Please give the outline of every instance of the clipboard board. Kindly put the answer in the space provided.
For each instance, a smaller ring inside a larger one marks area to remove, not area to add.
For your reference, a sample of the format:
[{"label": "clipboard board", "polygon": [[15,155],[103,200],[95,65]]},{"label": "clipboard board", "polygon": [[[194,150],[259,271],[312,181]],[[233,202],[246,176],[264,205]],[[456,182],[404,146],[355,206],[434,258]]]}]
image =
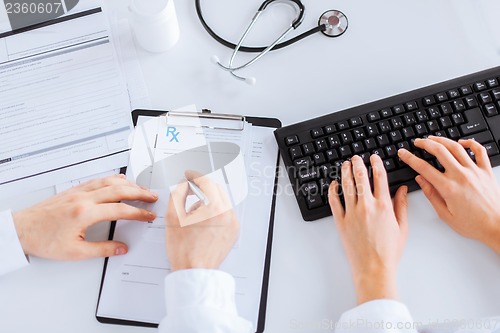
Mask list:
[{"label": "clipboard board", "polygon": [[[257,333],[264,333],[266,314],[268,290],[271,260],[271,256],[274,225],[274,219],[278,181],[279,169],[279,149],[277,151],[274,167],[275,165],[274,183],[272,187],[272,199],[269,218],[269,224],[265,249],[265,257],[261,291],[259,304],[257,324],[255,328]],[[253,126],[269,128],[274,130],[281,127],[281,122],[275,118],[266,118],[219,114],[214,114],[209,110],[205,110],[201,113],[192,113],[139,109],[132,112],[134,126],[137,126],[139,117],[151,117],[168,116],[179,117],[197,117],[211,119],[239,121],[251,123]],[[149,322],[113,318],[112,316],[104,316],[99,314],[99,309],[108,267],[109,258],[106,258],[104,264],[95,316],[99,323],[131,326],[152,327],[158,327],[158,324]],[[110,228],[109,240],[113,240],[116,228],[116,221],[112,221]],[[126,172],[126,168],[122,168],[122,173]],[[274,143],[274,135],[270,132]]]}]

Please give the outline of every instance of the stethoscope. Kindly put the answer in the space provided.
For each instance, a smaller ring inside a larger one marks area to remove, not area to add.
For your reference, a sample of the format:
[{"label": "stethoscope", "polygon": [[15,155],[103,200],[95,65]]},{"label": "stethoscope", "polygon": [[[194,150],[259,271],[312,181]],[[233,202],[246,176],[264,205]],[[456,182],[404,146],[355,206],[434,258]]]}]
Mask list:
[{"label": "stethoscope", "polygon": [[[227,71],[236,78],[252,85],[256,83],[256,79],[252,77],[247,78],[240,76],[234,73],[250,66],[272,50],[277,50],[293,44],[317,32],[321,32],[328,37],[337,37],[342,35],[348,28],[348,19],[340,10],[331,10],[327,11],[320,16],[317,26],[295,37],[283,42],[282,41],[289,33],[299,27],[303,20],[305,8],[300,0],[268,0],[264,1],[257,11],[248,27],[237,44],[232,43],[222,38],[218,35],[209,27],[204,18],[201,9],[200,0],[195,0],[197,14],[205,30],[217,41],[223,45],[234,50],[229,62],[228,66],[223,65],[217,56],[212,56],[212,61],[223,69]],[[293,21],[288,29],[276,39],[273,43],[266,47],[253,47],[243,46],[243,43],[247,36],[258,20],[261,15],[269,5],[274,3],[284,3],[289,5],[295,9],[296,13],[296,17]],[[258,55],[243,65],[238,66],[234,66],[234,60],[239,51],[245,52],[258,53]]]}]

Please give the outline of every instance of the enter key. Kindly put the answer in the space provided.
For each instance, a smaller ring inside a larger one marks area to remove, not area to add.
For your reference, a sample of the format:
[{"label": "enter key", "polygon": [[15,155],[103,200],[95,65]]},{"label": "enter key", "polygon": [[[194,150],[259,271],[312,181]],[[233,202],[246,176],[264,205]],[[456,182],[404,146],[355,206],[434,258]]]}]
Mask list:
[{"label": "enter key", "polygon": [[468,122],[460,126],[460,129],[463,135],[468,135],[486,130],[487,129],[487,125],[486,121],[479,108],[473,108],[475,109],[468,110],[463,113]]}]

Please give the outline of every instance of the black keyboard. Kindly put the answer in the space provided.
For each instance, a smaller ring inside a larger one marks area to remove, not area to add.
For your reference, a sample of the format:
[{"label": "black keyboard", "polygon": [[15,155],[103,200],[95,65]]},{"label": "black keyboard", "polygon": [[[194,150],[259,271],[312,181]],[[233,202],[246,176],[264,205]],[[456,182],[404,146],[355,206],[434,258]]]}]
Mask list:
[{"label": "black keyboard", "polygon": [[370,154],[379,154],[388,173],[388,180],[392,195],[403,184],[408,185],[410,192],[419,188],[414,179],[417,174],[397,157],[398,148],[406,148],[429,162],[442,171],[442,167],[433,155],[414,147],[413,142],[416,138],[424,138],[430,135],[446,137],[454,140],[473,138],[485,146],[493,166],[500,166],[500,114],[500,67],[494,68],[408,92],[278,129],[275,134],[298,204],[304,220],[311,221],[331,215],[327,197],[329,185],[334,178],[340,179],[341,164],[355,155],[359,155],[368,166]]}]

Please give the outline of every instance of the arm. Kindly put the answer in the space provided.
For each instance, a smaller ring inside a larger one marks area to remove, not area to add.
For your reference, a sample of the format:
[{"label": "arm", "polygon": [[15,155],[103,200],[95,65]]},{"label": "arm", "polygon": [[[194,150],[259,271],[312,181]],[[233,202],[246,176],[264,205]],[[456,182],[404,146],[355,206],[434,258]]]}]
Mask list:
[{"label": "arm", "polygon": [[[480,241],[500,254],[500,207],[497,202],[500,197],[500,188],[497,183],[485,148],[474,140],[460,140],[458,143],[449,139],[437,137],[430,137],[426,139],[419,139],[415,140],[415,146],[425,150],[436,157],[446,170],[442,173],[428,163],[403,149],[399,151],[400,158],[407,164],[420,174],[415,179],[441,219],[462,236]],[[476,163],[467,155],[466,148],[471,150],[475,154]]]},{"label": "arm", "polygon": [[26,266],[28,262],[18,238],[18,237],[10,211],[0,212],[0,276]]},{"label": "arm", "polygon": [[228,198],[223,190],[207,178],[188,171],[185,177],[195,182],[207,196],[210,202],[207,206],[199,202],[186,211],[185,206],[189,188],[186,182],[180,184],[171,195],[166,221],[166,236],[167,252],[173,273],[166,277],[165,286],[167,315],[160,324],[160,332],[188,333],[203,332],[238,333],[254,333],[251,323],[238,315],[235,303],[235,282],[232,276],[217,269],[230,251],[238,237],[239,225]]},{"label": "arm", "polygon": [[[351,266],[359,306],[343,314],[338,325],[337,333],[350,332],[354,333],[373,332],[417,332],[411,327],[412,319],[406,307],[397,301],[397,267],[404,248],[407,236],[407,187],[401,187],[397,192],[393,204],[390,196],[385,169],[379,155],[371,155],[374,189],[372,193],[366,168],[360,156],[354,156],[351,162],[344,162],[342,169],[342,187],[345,203],[345,209],[341,204],[338,192],[339,185],[335,180],[330,186],[329,201],[338,231]],[[410,324],[410,330],[405,326],[399,323]]]}]

